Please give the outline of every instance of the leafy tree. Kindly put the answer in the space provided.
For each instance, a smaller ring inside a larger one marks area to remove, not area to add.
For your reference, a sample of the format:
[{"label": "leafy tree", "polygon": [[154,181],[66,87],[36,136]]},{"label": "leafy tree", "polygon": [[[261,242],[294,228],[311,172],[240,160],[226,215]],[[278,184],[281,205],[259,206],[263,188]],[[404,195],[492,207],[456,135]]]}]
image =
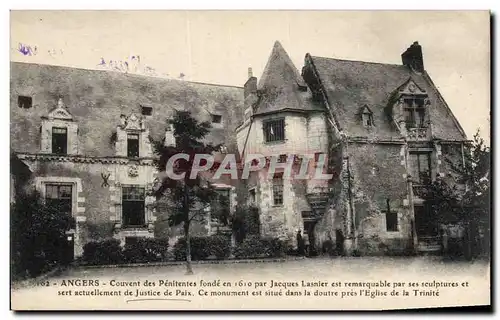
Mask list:
[{"label": "leafy tree", "polygon": [[46,205],[38,193],[27,194],[19,193],[17,196],[16,201],[11,207],[11,253],[12,273],[14,277],[34,277],[46,271],[51,267],[65,262],[64,257],[63,249],[66,242],[66,236],[65,232],[75,227],[75,222],[73,218],[55,205]]},{"label": "leafy tree", "polygon": [[[168,220],[170,226],[182,225],[186,242],[186,262],[187,274],[193,274],[191,262],[191,247],[190,226],[193,221],[205,222],[208,214],[207,210],[218,198],[218,194],[211,184],[209,177],[200,173],[194,178],[190,178],[193,166],[195,154],[211,154],[220,149],[220,146],[204,142],[204,138],[210,132],[211,124],[207,122],[200,122],[187,111],[178,111],[173,118],[168,121],[167,125],[172,126],[176,144],[172,146],[165,145],[163,141],[153,142],[155,152],[160,156],[156,164],[159,171],[163,173],[160,178],[158,185],[155,189],[155,193],[158,198],[167,197],[167,209],[169,213]],[[229,214],[228,210],[212,210],[210,214],[211,218],[227,223]],[[172,168],[167,168],[168,160],[173,156],[180,153],[189,155],[189,160],[181,159],[175,161]],[[178,180],[169,176],[165,170],[169,170],[175,174],[185,174],[183,178]]]},{"label": "leafy tree", "polygon": [[[464,244],[465,254],[468,259],[477,254],[480,249],[489,254],[490,224],[490,148],[487,147],[477,131],[472,140],[464,145],[463,160],[450,157],[445,159],[451,169],[450,179],[439,178],[432,182],[423,191],[422,197],[427,205],[435,212],[439,223],[461,225],[465,230]],[[482,244],[482,248],[478,248],[481,239],[488,241]]]}]

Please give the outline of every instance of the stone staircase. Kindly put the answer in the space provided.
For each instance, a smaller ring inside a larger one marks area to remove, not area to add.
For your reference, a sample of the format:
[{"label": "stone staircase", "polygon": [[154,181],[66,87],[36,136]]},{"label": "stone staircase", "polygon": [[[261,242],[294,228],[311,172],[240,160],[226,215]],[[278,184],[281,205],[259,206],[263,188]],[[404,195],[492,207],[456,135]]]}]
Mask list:
[{"label": "stone staircase", "polygon": [[306,194],[307,199],[312,211],[312,215],[313,215],[315,219],[320,219],[325,213],[329,204],[330,199],[333,195],[325,187],[320,189],[316,189],[311,192]]}]

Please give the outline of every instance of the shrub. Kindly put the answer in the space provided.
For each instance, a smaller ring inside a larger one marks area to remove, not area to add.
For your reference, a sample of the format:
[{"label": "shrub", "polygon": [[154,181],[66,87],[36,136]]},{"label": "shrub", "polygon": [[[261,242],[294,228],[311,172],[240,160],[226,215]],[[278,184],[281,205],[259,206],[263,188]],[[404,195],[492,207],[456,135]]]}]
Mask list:
[{"label": "shrub", "polygon": [[[231,240],[229,236],[225,235],[212,235],[214,236],[202,237],[191,237],[191,260],[202,260],[206,259],[210,256],[214,256],[218,259],[223,259],[229,257],[231,250]],[[178,240],[174,246],[173,254],[174,253],[175,260],[182,261],[186,260],[185,254],[186,242],[184,237]]]},{"label": "shrub", "polygon": [[206,250],[210,256],[214,256],[218,259],[223,259],[229,257],[231,250],[231,240],[230,236],[224,235],[213,235],[206,239],[207,246]]},{"label": "shrub", "polygon": [[140,238],[136,241],[125,245],[124,255],[127,262],[132,263],[136,263],[155,262],[162,261],[166,260],[168,247],[168,239],[164,238]]},{"label": "shrub", "polygon": [[122,263],[124,259],[122,248],[120,245],[120,241],[115,239],[106,239],[108,240],[90,242],[84,245],[83,250],[83,261],[84,261],[90,264],[102,265],[107,264],[115,264]]},{"label": "shrub", "polygon": [[[191,243],[191,260],[202,260],[207,258],[210,254],[207,248],[207,237],[191,237],[190,241]],[[178,240],[174,246],[174,251],[173,249],[175,260],[180,261],[186,261],[186,239],[183,237]]]},{"label": "shrub", "polygon": [[259,237],[255,236],[249,236],[244,239],[242,243],[235,248],[234,252],[235,258],[255,258],[265,256],[266,250],[264,244]]},{"label": "shrub", "polygon": [[275,258],[278,257],[284,257],[286,253],[287,249],[285,243],[281,240],[277,238],[265,238],[261,240],[265,249],[266,256]]},{"label": "shrub", "polygon": [[283,241],[276,238],[261,238],[257,236],[249,236],[236,248],[234,253],[236,258],[248,258],[271,257],[284,257],[287,249],[285,244]]}]

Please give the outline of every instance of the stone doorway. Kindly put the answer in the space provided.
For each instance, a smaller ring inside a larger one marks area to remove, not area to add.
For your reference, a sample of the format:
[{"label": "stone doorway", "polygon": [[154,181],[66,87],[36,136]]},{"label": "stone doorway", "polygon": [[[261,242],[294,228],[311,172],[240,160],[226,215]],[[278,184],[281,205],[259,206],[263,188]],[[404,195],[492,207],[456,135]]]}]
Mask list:
[{"label": "stone doorway", "polygon": [[429,208],[423,205],[417,205],[414,207],[415,219],[415,226],[417,241],[418,243],[417,248],[419,252],[430,252],[439,251],[441,247],[440,239],[439,228],[436,218],[432,212]]}]

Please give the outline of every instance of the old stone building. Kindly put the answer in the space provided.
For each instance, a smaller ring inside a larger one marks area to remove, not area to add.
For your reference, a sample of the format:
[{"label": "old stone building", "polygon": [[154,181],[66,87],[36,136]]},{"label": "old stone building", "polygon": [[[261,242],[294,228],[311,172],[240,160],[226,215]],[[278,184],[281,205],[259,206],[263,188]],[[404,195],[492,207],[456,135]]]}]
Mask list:
[{"label": "old stone building", "polygon": [[[234,153],[246,161],[253,161],[246,155],[257,154],[277,157],[280,168],[271,176],[266,168],[251,174],[249,178],[215,183],[216,187],[229,196],[232,210],[239,204],[246,203],[258,208],[261,234],[287,240],[293,247],[297,229],[307,234],[312,247],[318,250],[327,239],[349,253],[357,250],[363,254],[383,253],[392,250],[435,250],[439,231],[431,212],[424,208],[417,192],[426,184],[426,177],[446,176],[449,170],[442,159],[447,154],[454,154],[459,160],[466,135],[423,67],[422,47],[416,41],[402,55],[402,65],[350,61],[306,55],[302,72],[298,71],[280,43],[276,41],[260,80],[251,73],[243,88],[171,80],[113,72],[11,62],[11,148],[16,160],[28,169],[29,175],[23,172],[23,181],[37,189],[45,198],[62,203],[76,220],[76,227],[72,231],[75,256],[81,255],[83,245],[89,241],[114,237],[125,243],[128,238],[170,236],[173,240],[180,234],[168,226],[165,212],[156,211],[151,189],[158,170],[154,167],[150,139],[165,139],[165,143],[175,143],[171,129],[165,123],[178,110],[189,110],[201,120],[211,121],[213,126],[208,141],[223,143],[227,153]],[[328,180],[312,176],[308,179],[288,178],[283,174],[288,163],[294,174],[300,169],[303,155],[310,156],[309,169],[332,176]],[[195,233],[211,233],[211,223],[195,226]]]},{"label": "old stone building", "polygon": [[[11,63],[11,145],[13,153],[28,167],[31,173],[28,184],[34,186],[43,197],[62,204],[76,220],[76,227],[73,231],[75,257],[81,255],[84,244],[91,240],[99,240],[113,237],[125,242],[126,238],[172,236],[166,217],[157,212],[153,204],[155,200],[150,191],[158,170],[154,167],[150,138],[157,140],[164,138],[166,143],[173,143],[172,129],[167,127],[167,119],[173,116],[175,110],[190,110],[201,120],[212,122],[212,130],[207,140],[215,144],[224,143],[227,152],[236,152],[236,141],[232,134],[242,114],[240,103],[243,93],[241,88],[170,80],[121,73],[22,63]],[[218,188],[231,194],[232,206],[236,205],[235,188],[228,184],[217,184]],[[209,224],[194,226],[194,233],[209,233]]]},{"label": "old stone building", "polygon": [[327,239],[333,241],[339,249],[348,253],[375,254],[393,251],[415,250],[420,252],[439,250],[439,227],[431,212],[422,206],[423,202],[418,196],[420,188],[425,187],[425,178],[434,179],[437,175],[446,176],[450,170],[442,159],[449,155],[460,162],[466,135],[425,70],[421,46],[416,41],[402,55],[402,65],[396,65],[343,60],[305,55],[305,64],[300,75],[281,45],[276,42],[260,81],[250,75],[245,87],[245,120],[237,129],[239,151],[245,154],[283,155],[283,161],[298,154],[313,154],[312,167],[316,165],[322,154],[327,158],[327,172],[334,175],[330,180],[311,180],[281,179],[279,173],[272,177],[260,172],[247,182],[249,197],[260,209],[263,232],[288,239],[293,244],[296,230],[302,230],[308,235],[312,248],[318,250]]}]

